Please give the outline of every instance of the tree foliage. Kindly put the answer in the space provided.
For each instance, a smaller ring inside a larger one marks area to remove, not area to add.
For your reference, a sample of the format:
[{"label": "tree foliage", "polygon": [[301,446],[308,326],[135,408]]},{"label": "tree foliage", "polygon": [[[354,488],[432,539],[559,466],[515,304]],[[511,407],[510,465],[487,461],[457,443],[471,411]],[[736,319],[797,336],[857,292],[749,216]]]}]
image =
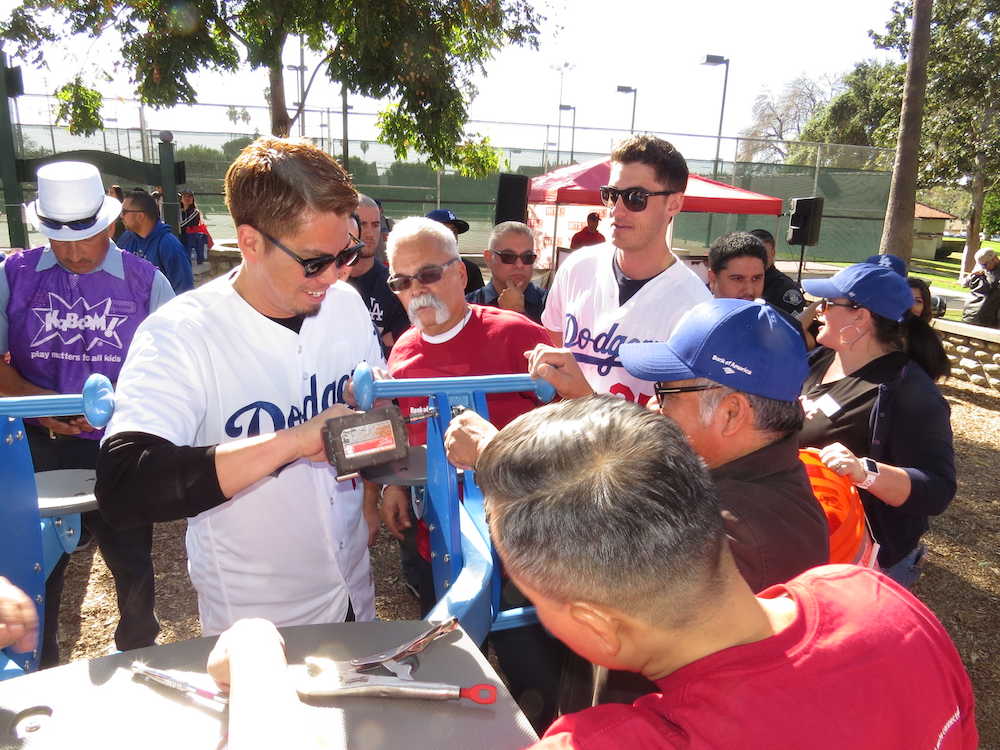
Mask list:
[{"label": "tree foliage", "polygon": [[[810,143],[823,143],[859,146],[865,149],[830,149],[823,152],[823,165],[830,167],[848,167],[874,169],[891,169],[891,153],[876,151],[872,148],[895,148],[905,68],[903,63],[867,61],[859,63],[841,79],[841,91],[817,110],[801,130],[799,140]],[[814,146],[791,146],[787,162],[804,163],[814,154]]]},{"label": "tree foliage", "polygon": [[[926,105],[921,141],[919,182],[922,186],[959,184],[967,187],[971,196],[966,267],[971,264],[971,256],[977,248],[985,196],[998,182],[1000,175],[1000,74],[1000,0],[935,0],[931,22]],[[884,34],[871,33],[877,46],[898,51],[904,57],[909,51],[908,29],[913,13],[912,0],[896,0]]]},{"label": "tree foliage", "polygon": [[[536,46],[540,18],[528,0],[390,0],[330,2],[326,0],[101,0],[23,0],[0,30],[19,58],[38,64],[58,39],[78,35],[97,37],[113,32],[121,39],[120,60],[131,73],[138,98],[155,108],[196,102],[197,93],[189,77],[200,71],[236,72],[241,64],[268,70],[272,133],[285,136],[305,106],[304,100],[293,113],[286,106],[282,52],[290,36],[299,35],[307,48],[323,58],[309,79],[309,88],[320,70],[355,94],[393,102],[380,116],[381,141],[393,147],[397,155],[412,150],[422,153],[435,166],[450,164],[471,175],[497,170],[500,158],[484,138],[466,134],[467,104],[477,94],[471,80],[499,50],[510,44]],[[72,128],[87,133],[98,121],[82,71],[68,92],[67,111]],[[49,27],[40,21],[43,17],[55,19]]]}]

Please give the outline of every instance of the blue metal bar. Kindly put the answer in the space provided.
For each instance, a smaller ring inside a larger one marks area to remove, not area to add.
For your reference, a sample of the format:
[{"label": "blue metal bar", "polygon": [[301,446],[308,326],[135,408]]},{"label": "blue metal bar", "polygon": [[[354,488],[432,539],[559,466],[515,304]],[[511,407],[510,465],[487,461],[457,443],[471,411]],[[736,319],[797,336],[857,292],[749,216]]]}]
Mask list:
[{"label": "blue metal bar", "polygon": [[521,607],[507,610],[497,613],[490,631],[499,631],[512,629],[537,624],[539,621],[534,607]]},{"label": "blue metal bar", "polygon": [[23,418],[30,417],[61,416],[84,414],[92,426],[99,428],[104,427],[110,420],[114,410],[113,388],[107,377],[97,373],[90,375],[84,385],[82,394],[65,394],[0,398],[0,415]]},{"label": "blue metal bar", "polygon": [[433,393],[459,397],[467,402],[471,401],[470,394],[477,391],[485,393],[534,392],[541,402],[550,402],[555,395],[554,388],[544,380],[536,380],[525,374],[516,374],[462,377],[458,378],[423,378],[392,380],[375,380],[371,368],[365,361],[356,367],[352,380],[352,387],[359,406],[363,409],[371,408],[376,398],[386,398],[424,396]]}]

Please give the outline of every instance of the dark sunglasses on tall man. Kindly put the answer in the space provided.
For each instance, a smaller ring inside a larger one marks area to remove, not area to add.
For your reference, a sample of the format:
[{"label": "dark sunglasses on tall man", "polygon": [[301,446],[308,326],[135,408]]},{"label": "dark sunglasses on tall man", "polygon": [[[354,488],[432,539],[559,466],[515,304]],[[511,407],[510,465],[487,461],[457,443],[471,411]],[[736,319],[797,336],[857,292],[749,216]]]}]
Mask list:
[{"label": "dark sunglasses on tall man", "polygon": [[667,196],[679,192],[670,190],[660,191],[649,191],[640,187],[633,187],[620,189],[609,186],[601,186],[600,193],[602,202],[612,208],[620,197],[624,205],[630,212],[642,212],[647,206],[648,198],[652,196]]}]

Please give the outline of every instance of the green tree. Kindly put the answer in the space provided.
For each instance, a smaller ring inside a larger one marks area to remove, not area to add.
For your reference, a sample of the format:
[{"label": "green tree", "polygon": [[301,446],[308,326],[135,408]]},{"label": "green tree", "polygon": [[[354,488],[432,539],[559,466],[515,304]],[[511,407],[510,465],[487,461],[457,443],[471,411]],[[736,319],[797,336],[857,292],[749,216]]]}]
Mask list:
[{"label": "green tree", "polygon": [[[985,197],[1000,177],[1000,119],[997,112],[1000,99],[1000,3],[996,0],[936,0],[931,18],[926,105],[922,130],[918,178],[920,186],[945,185],[962,185],[969,191],[971,202],[968,216],[966,253],[963,262],[963,271],[971,270],[974,253],[978,250]],[[910,36],[908,28],[913,15],[913,0],[896,0],[884,34],[872,34],[877,46],[898,51],[903,57],[909,53]]]},{"label": "green tree", "polygon": [[984,234],[988,237],[1000,235],[1000,191],[994,190],[985,195],[982,220],[982,226]]},{"label": "green tree", "polygon": [[[136,3],[119,0],[24,0],[0,26],[0,31],[20,59],[38,62],[57,39],[76,35],[101,36],[114,33],[120,39],[120,60],[132,74],[139,99],[155,108],[197,101],[190,74],[203,70],[233,72],[242,64],[267,70],[272,133],[285,137],[303,110],[309,89],[320,70],[355,94],[393,101],[379,117],[381,137],[403,159],[410,150],[420,152],[437,168],[450,164],[469,174],[497,171],[499,156],[486,139],[466,135],[467,103],[477,94],[471,80],[497,52],[510,44],[536,46],[540,18],[528,0],[390,0],[329,2],[325,0],[145,0]],[[282,54],[288,38],[298,34],[306,48],[323,55],[294,114],[287,109]],[[75,101],[66,108],[72,127],[92,132],[102,125],[81,74],[69,93]],[[55,18],[48,27],[39,18]],[[119,61],[119,57],[109,56],[109,66]]]},{"label": "green tree", "polygon": [[798,139],[810,145],[791,145],[786,163],[812,163],[815,158],[815,143],[851,145],[864,148],[852,149],[840,147],[823,151],[822,166],[869,169],[891,169],[892,154],[875,148],[895,148],[905,67],[902,63],[868,60],[859,63],[841,79],[842,90],[830,101],[818,109],[801,130]]}]

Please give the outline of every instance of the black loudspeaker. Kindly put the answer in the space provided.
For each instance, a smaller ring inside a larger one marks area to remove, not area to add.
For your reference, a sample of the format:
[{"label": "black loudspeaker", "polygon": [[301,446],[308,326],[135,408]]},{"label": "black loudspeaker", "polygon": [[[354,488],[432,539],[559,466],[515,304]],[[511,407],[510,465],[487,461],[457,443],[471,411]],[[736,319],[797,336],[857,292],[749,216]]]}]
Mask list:
[{"label": "black loudspeaker", "polygon": [[818,242],[824,202],[824,197],[815,196],[791,199],[791,214],[787,236],[788,245],[799,246],[815,246]]},{"label": "black loudspeaker", "polygon": [[527,222],[527,208],[530,179],[525,175],[509,173],[500,173],[495,208],[495,224],[510,221]]}]

